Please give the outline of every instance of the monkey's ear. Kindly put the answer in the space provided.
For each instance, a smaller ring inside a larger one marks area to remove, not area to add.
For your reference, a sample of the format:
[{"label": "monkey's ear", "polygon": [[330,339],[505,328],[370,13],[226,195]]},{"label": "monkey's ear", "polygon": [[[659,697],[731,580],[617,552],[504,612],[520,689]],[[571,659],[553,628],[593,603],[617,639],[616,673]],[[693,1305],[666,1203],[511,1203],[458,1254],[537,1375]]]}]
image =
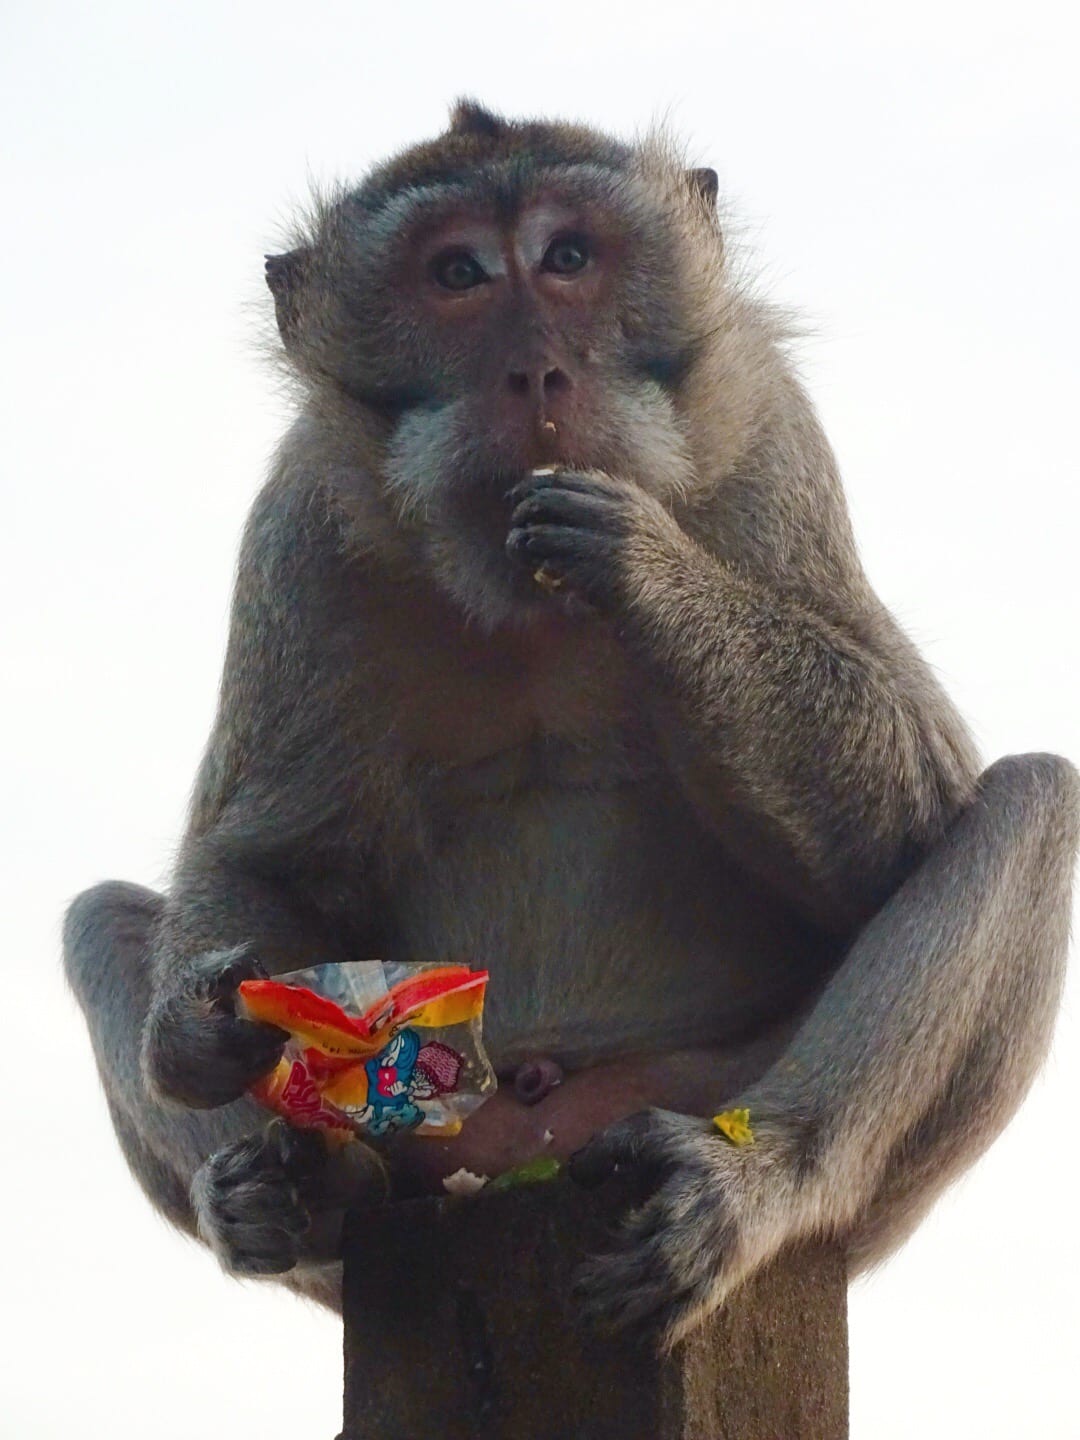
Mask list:
[{"label": "monkey's ear", "polygon": [[500,137],[505,132],[506,123],[502,118],[473,100],[466,98],[457,100],[451,111],[450,128],[451,133],[493,139]]},{"label": "monkey's ear", "polygon": [[713,168],[704,167],[692,169],[687,172],[691,185],[695,189],[710,208],[715,207],[717,201],[719,185],[719,178],[717,173]]},{"label": "monkey's ear", "polygon": [[295,338],[299,315],[299,297],[305,280],[311,253],[309,248],[303,247],[281,255],[266,255],[265,260],[265,274],[267,283],[274,298],[277,323],[283,341],[288,346]]}]

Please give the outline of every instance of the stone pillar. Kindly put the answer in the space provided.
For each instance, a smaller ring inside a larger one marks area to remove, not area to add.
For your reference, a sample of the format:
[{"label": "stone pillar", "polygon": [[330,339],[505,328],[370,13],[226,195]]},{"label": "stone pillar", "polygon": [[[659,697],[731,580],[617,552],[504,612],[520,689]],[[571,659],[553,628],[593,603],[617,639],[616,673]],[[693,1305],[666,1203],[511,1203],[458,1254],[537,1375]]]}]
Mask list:
[{"label": "stone pillar", "polygon": [[615,1209],[626,1197],[556,1182],[464,1199],[417,1200],[353,1217],[346,1249],[344,1430],[341,1440],[843,1440],[847,1435],[846,1285],[842,1257],[832,1250],[794,1252],[755,1277],[716,1315],[666,1358],[641,1338],[599,1335],[578,1315],[570,1291],[572,1275],[584,1256],[602,1246]]}]

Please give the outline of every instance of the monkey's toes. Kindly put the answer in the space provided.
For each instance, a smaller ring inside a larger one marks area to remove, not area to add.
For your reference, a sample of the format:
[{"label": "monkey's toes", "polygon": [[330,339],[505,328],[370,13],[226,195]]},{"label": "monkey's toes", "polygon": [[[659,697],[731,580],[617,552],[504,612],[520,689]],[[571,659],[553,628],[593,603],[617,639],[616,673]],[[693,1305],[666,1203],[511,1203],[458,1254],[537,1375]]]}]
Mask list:
[{"label": "monkey's toes", "polygon": [[310,1171],[310,1147],[304,1139],[302,1164],[297,1162],[297,1153],[291,1137],[284,1137],[279,1126],[273,1125],[262,1135],[248,1137],[211,1155],[196,1174],[191,1191],[199,1231],[228,1272],[240,1275],[279,1274],[292,1268],[297,1259],[299,1238],[310,1228],[310,1215],[301,1198],[300,1184]]},{"label": "monkey's toes", "polygon": [[641,1208],[632,1212],[615,1234],[611,1251],[591,1258],[579,1269],[573,1292],[584,1313],[598,1327],[610,1330],[642,1328],[655,1332],[659,1345],[669,1347],[713,1309],[725,1291],[725,1269],[735,1241],[735,1229],[724,1220],[722,1210],[706,1197],[693,1177],[677,1175]]}]

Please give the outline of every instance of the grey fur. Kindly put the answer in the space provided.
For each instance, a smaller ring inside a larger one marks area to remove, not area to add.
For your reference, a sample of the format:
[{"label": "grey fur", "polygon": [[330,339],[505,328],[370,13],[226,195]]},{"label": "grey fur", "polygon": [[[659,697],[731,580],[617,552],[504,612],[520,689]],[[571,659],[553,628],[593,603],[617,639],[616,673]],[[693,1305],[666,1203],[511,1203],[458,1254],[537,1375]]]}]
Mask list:
[{"label": "grey fur", "polygon": [[[545,1050],[568,1071],[645,1047],[713,1046],[726,1060],[715,1108],[749,1106],[757,1143],[736,1150],[700,1119],[654,1109],[604,1130],[573,1162],[580,1179],[599,1184],[616,1164],[640,1164],[656,1188],[581,1285],[597,1314],[658,1321],[673,1340],[786,1243],[814,1235],[843,1236],[858,1267],[902,1239],[942,1187],[993,1139],[1019,1103],[1046,1050],[1060,991],[1080,801],[1075,771],[1054,756],[1013,757],[980,774],[970,738],[930,671],[874,596],[858,563],[834,458],[785,356],[783,324],[734,275],[714,211],[711,172],[690,172],[664,141],[633,148],[578,128],[507,122],[468,102],[446,136],[386,163],[360,186],[318,203],[289,255],[267,266],[300,409],[244,533],[220,705],[169,896],[111,883],[79,896],[66,917],[65,963],[87,1019],[121,1144],[141,1185],[173,1221],[205,1238],[229,1269],[273,1274],[334,1304],[333,1235],[344,1202],[385,1193],[385,1165],[359,1145],[342,1163],[309,1146],[298,1159],[242,1092],[277,1052],[281,1036],[233,1018],[229,993],[248,964],[273,970],[374,955],[435,960],[466,955],[493,971],[487,1035],[502,1066]],[[615,323],[520,319],[471,349],[433,340],[393,280],[404,227],[463,199],[507,211],[548,189],[607,208],[628,240]],[[589,401],[589,425],[551,475],[528,477],[534,461],[489,415],[506,367],[558,364]],[[560,587],[554,596],[531,581],[540,563]]]}]

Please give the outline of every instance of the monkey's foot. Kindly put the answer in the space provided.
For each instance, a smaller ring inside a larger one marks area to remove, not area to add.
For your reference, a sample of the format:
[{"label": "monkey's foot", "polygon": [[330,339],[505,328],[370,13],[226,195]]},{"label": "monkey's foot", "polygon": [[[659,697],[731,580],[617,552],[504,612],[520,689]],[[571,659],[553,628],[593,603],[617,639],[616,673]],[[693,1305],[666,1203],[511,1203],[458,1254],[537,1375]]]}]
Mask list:
[{"label": "monkey's foot", "polygon": [[625,1218],[608,1253],[596,1256],[582,1269],[575,1289],[588,1314],[610,1329],[649,1323],[661,1331],[665,1346],[672,1346],[722,1302],[726,1295],[802,1230],[795,1201],[794,1137],[774,1122],[754,1117],[755,1143],[738,1147],[719,1133],[710,1121],[652,1108],[610,1126],[570,1159],[570,1177],[587,1187],[600,1184],[617,1171],[632,1171],[651,1194]]},{"label": "monkey's foot", "polygon": [[316,1182],[326,1167],[328,1156],[325,1140],[316,1131],[299,1131],[276,1119],[263,1132],[230,1144],[212,1155],[195,1174],[191,1194],[200,1233],[228,1272],[238,1275],[263,1275],[283,1273],[297,1264],[300,1241],[312,1221],[304,1192]]}]

